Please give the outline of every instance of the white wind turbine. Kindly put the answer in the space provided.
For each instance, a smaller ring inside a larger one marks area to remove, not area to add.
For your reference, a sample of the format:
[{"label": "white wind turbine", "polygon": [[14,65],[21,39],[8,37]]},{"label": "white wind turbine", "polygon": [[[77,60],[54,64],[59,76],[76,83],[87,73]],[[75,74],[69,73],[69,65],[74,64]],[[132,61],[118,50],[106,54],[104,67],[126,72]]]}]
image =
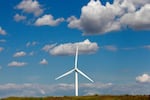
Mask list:
[{"label": "white wind turbine", "polygon": [[73,69],[56,78],[55,80],[57,80],[72,73],[73,72],[75,72],[75,96],[78,96],[78,73],[82,75],[86,78],[92,82],[95,82],[80,70],[77,68],[78,60],[78,46],[76,49],[75,63],[75,65]]}]

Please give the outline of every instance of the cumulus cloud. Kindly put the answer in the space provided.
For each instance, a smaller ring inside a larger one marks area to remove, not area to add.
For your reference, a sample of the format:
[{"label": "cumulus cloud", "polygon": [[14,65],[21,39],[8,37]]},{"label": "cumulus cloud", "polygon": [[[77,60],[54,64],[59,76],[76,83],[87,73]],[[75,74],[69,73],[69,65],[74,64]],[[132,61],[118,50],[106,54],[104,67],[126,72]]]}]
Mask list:
[{"label": "cumulus cloud", "polygon": [[150,4],[146,4],[142,7],[141,8],[141,9],[135,12],[125,14],[120,20],[121,20],[121,23],[127,25],[127,26],[137,30],[143,30],[141,29],[146,30],[150,30],[150,19],[149,21],[150,17],[150,14],[147,12],[150,12]]},{"label": "cumulus cloud", "polygon": [[3,47],[0,47],[0,52],[1,52],[5,49]]},{"label": "cumulus cloud", "polygon": [[28,63],[22,62],[12,61],[12,62],[8,64],[8,66],[13,67],[19,67],[24,66]]},{"label": "cumulus cloud", "polygon": [[15,7],[18,9],[23,10],[23,12],[27,13],[31,13],[35,15],[36,16],[38,16],[42,14],[43,12],[43,8],[42,10],[41,6],[37,0],[23,0]]},{"label": "cumulus cloud", "polygon": [[142,83],[150,83],[150,75],[146,74],[143,74],[143,75],[136,77],[136,81]]},{"label": "cumulus cloud", "polygon": [[76,28],[82,31],[83,31],[84,35],[86,35],[101,34],[119,30],[123,28],[127,28],[128,27],[139,30],[144,29],[149,30],[150,28],[150,16],[149,11],[150,13],[150,6],[149,8],[150,2],[149,0],[138,1],[132,0],[114,0],[113,4],[111,4],[108,2],[107,1],[106,5],[102,5],[100,1],[98,0],[91,0],[87,5],[83,6],[81,10],[81,14],[79,19],[74,16],[69,17],[67,21],[69,22],[68,27],[72,28]]},{"label": "cumulus cloud", "polygon": [[[99,47],[97,43],[95,42],[91,42],[87,39],[82,42],[70,43],[68,43],[57,45],[50,45],[48,46],[47,44],[47,49],[45,45],[43,49],[43,50],[47,51],[52,55],[74,55],[76,50],[77,45],[79,49],[79,54],[88,54],[95,53],[98,49]],[[47,50],[48,47],[53,47],[48,49]]]},{"label": "cumulus cloud", "polygon": [[106,6],[102,5],[100,1],[98,0],[97,1],[91,0],[86,6],[82,7],[80,19],[78,19],[73,16],[68,19],[69,25],[67,25],[71,28],[77,28],[83,31],[85,35],[86,34],[93,34],[102,33],[118,30],[120,29],[120,25],[118,20],[116,18],[115,20],[115,15],[121,14],[120,13],[121,11],[120,10],[117,6],[116,4],[112,5],[108,3],[107,2]]},{"label": "cumulus cloud", "polygon": [[48,61],[46,59],[42,59],[40,62],[40,64],[44,65],[48,64]]},{"label": "cumulus cloud", "polygon": [[21,57],[26,55],[26,52],[22,51],[18,52],[17,52],[12,56],[15,57]]},{"label": "cumulus cloud", "polygon": [[[73,95],[74,95],[74,85],[72,84],[68,84],[64,83],[56,84],[47,85],[41,84],[34,84],[28,83],[20,84],[9,83],[1,85],[0,86],[0,96],[1,98],[5,97],[14,96],[33,96],[31,97],[40,96],[47,96],[51,95],[56,96]],[[133,95],[140,94],[148,94],[150,93],[150,89],[149,84],[135,84],[121,85],[117,84],[117,85],[110,83],[91,83],[93,84],[87,83],[83,83],[79,85],[80,90],[79,93],[81,95],[98,94],[111,94],[115,95],[126,94],[135,94]]]},{"label": "cumulus cloud", "polygon": [[35,23],[36,26],[42,26],[46,25],[51,26],[55,26],[59,24],[64,21],[64,18],[62,18],[54,19],[52,15],[48,14],[50,15],[45,15],[40,18],[37,19]]},{"label": "cumulus cloud", "polygon": [[1,28],[3,27],[0,26],[0,35],[6,35],[7,34],[5,30]]},{"label": "cumulus cloud", "polygon": [[14,16],[14,20],[17,22],[21,21],[26,19],[26,16],[21,15],[17,14]]}]

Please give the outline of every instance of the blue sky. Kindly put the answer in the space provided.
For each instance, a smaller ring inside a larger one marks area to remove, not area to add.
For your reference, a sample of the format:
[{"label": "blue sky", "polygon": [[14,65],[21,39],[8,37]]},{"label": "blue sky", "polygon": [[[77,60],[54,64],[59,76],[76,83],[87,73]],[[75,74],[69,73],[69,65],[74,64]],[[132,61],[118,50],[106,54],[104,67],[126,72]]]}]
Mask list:
[{"label": "blue sky", "polygon": [[1,14],[0,19],[0,93],[0,97],[15,96],[43,96],[52,95],[56,96],[61,95],[73,95],[74,87],[73,89],[74,75],[67,76],[60,80],[56,81],[54,80],[56,77],[73,68],[75,51],[77,44],[79,47],[79,68],[93,79],[96,83],[91,83],[83,77],[79,75],[80,88],[79,92],[80,95],[95,94],[150,94],[150,25],[150,1],[148,0],[139,1],[135,0],[103,0],[99,1],[89,0],[78,0],[74,1],[66,0],[58,1],[60,0],[14,0],[13,2],[10,0],[1,0],[0,3],[1,8],[0,9]]}]

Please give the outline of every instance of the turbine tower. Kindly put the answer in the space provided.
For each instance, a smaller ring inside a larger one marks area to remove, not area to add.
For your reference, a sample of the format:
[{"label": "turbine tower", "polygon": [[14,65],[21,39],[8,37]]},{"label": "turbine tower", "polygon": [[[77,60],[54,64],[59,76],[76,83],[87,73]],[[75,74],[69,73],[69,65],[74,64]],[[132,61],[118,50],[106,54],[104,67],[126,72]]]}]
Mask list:
[{"label": "turbine tower", "polygon": [[78,48],[77,46],[76,50],[75,63],[73,64],[75,64],[73,69],[56,78],[55,80],[57,80],[72,73],[73,72],[75,72],[75,96],[78,96],[78,72],[80,74],[92,82],[95,82],[84,73],[80,70],[79,70],[77,66],[78,66]]}]

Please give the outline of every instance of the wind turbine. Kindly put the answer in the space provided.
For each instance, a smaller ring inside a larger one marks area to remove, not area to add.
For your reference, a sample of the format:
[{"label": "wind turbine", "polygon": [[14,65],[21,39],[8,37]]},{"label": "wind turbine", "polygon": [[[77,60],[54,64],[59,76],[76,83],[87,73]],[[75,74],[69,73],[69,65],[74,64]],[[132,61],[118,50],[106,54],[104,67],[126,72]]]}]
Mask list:
[{"label": "wind turbine", "polygon": [[78,48],[77,46],[76,50],[75,63],[74,68],[71,70],[56,78],[55,80],[57,80],[72,73],[73,72],[75,72],[75,96],[78,96],[78,72],[80,74],[92,82],[95,82],[84,73],[80,70],[79,70],[77,66],[78,66]]}]

